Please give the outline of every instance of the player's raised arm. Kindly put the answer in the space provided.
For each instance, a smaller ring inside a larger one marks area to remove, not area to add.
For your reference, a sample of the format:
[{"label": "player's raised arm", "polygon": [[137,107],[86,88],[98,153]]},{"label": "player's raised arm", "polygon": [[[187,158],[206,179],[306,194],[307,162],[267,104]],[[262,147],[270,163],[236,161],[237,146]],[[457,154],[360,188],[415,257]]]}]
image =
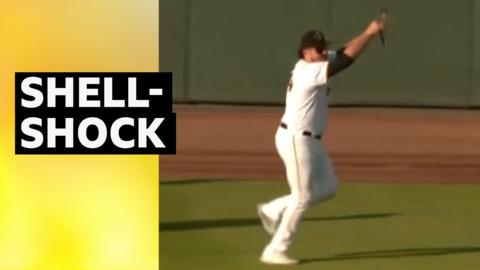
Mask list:
[{"label": "player's raised arm", "polygon": [[[336,52],[335,57],[328,62],[330,62],[328,67],[327,76],[331,77],[350,66],[357,57],[361,54],[368,44],[370,40],[383,30],[384,26],[384,21],[376,20],[371,22],[369,26],[359,35],[346,44]],[[326,55],[328,60],[328,55]]]},{"label": "player's raised arm", "polygon": [[368,26],[362,33],[353,39],[345,45],[344,54],[354,59],[358,57],[363,51],[366,47],[371,39],[372,39],[384,29],[384,23],[378,20],[373,20]]}]

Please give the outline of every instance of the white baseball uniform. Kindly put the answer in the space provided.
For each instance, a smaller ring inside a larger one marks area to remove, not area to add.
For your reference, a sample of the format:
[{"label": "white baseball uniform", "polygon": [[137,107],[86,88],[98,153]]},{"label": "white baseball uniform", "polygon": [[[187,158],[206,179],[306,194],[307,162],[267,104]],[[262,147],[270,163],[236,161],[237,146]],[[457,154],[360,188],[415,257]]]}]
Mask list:
[{"label": "white baseball uniform", "polygon": [[[336,178],[327,152],[320,139],[326,123],[328,100],[327,73],[328,61],[322,61],[309,63],[301,58],[296,64],[292,72],[291,82],[287,90],[285,111],[275,137],[277,150],[285,166],[287,178],[291,193],[273,200],[263,206],[264,213],[273,219],[281,219],[279,225],[265,251],[276,252],[282,252],[287,250],[290,243],[305,210],[317,202],[325,200],[333,196],[336,190]],[[333,54],[326,54],[331,58]]]}]

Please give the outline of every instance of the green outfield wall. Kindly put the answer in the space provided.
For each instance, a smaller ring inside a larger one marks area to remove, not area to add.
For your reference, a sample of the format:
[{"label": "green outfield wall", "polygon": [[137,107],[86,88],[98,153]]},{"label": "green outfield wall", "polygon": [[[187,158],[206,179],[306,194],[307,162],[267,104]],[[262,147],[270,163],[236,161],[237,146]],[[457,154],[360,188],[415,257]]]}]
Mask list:
[{"label": "green outfield wall", "polygon": [[383,50],[378,40],[373,40],[370,47],[351,68],[331,80],[333,105],[421,106],[472,107],[480,105],[480,1],[472,0],[401,1],[351,0],[235,0],[160,0],[160,66],[162,71],[171,71],[174,75],[174,100],[178,102],[204,102],[278,104],[283,103],[285,87],[296,58],[295,53],[299,38],[305,30],[320,29],[324,31],[333,48],[339,47],[361,31],[371,19],[376,17],[381,6],[389,8],[391,23],[387,38],[387,49]]}]

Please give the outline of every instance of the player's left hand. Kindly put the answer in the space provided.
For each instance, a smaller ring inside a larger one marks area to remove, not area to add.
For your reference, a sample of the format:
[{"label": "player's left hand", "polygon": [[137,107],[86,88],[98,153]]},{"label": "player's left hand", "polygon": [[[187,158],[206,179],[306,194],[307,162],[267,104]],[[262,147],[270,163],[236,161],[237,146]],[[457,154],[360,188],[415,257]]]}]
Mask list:
[{"label": "player's left hand", "polygon": [[384,30],[385,26],[384,22],[381,20],[373,20],[366,29],[365,28],[364,34],[371,36],[375,35]]}]

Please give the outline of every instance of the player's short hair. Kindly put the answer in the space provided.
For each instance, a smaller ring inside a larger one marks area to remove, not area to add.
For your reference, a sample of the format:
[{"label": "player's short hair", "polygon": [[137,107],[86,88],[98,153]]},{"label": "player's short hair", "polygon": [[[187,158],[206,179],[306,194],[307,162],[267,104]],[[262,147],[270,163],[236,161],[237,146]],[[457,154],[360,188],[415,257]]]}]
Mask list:
[{"label": "player's short hair", "polygon": [[312,30],[305,32],[300,41],[299,49],[298,47],[297,54],[298,58],[303,58],[303,50],[307,48],[314,48],[316,49],[318,53],[322,53],[326,48],[328,44],[323,33],[321,31],[316,30]]}]

